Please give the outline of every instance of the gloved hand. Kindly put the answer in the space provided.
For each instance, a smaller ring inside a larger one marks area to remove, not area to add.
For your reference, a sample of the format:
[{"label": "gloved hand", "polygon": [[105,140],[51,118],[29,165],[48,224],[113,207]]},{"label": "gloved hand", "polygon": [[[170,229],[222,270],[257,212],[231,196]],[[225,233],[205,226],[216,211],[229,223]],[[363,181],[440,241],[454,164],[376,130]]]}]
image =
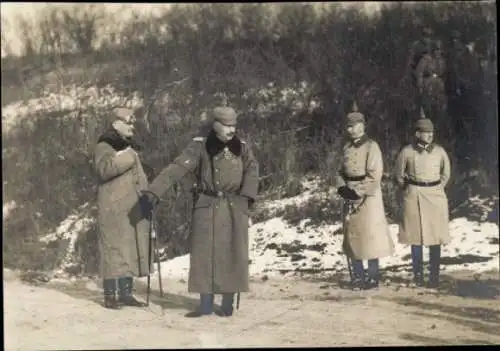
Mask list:
[{"label": "gloved hand", "polygon": [[337,191],[339,195],[343,198],[347,200],[359,200],[361,197],[352,189],[347,186],[341,186],[343,187],[339,187]]},{"label": "gloved hand", "polygon": [[149,191],[141,191],[141,194],[139,198],[139,203],[141,210],[143,214],[146,218],[151,218],[154,207],[158,205],[159,201],[159,200],[158,196],[153,193]]}]

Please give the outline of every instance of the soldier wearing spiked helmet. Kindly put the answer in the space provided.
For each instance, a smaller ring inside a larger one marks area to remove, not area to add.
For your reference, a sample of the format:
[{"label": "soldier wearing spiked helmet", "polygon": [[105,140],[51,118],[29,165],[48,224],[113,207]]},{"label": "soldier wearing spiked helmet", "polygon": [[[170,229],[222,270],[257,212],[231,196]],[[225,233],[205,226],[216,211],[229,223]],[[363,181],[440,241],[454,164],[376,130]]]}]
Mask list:
[{"label": "soldier wearing spiked helmet", "polygon": [[[394,246],[389,233],[388,223],[386,219],[381,188],[381,180],[383,172],[383,163],[381,151],[377,142],[366,135],[365,130],[365,116],[359,112],[355,101],[352,112],[347,115],[346,122],[346,129],[349,140],[343,147],[336,178],[338,193],[344,200],[344,214],[348,215],[348,220],[344,217],[344,242],[343,247],[348,259],[348,263],[352,268],[351,283],[354,289],[368,289],[378,287],[379,281],[379,258],[390,256],[394,251]],[[368,260],[368,277],[364,276],[363,260]]]},{"label": "soldier wearing spiked helmet", "polygon": [[450,239],[448,225],[449,221],[448,204],[445,187],[450,177],[450,160],[445,150],[434,142],[434,126],[431,120],[427,118],[421,109],[421,118],[416,121],[415,128],[415,142],[404,147],[398,156],[396,166],[396,180],[401,188],[403,216],[399,228],[399,242],[411,246],[412,263],[414,278],[414,283],[418,286],[424,286],[423,257],[422,246],[428,246],[430,254],[430,264],[429,287],[436,288],[439,283],[441,245],[449,243]]}]

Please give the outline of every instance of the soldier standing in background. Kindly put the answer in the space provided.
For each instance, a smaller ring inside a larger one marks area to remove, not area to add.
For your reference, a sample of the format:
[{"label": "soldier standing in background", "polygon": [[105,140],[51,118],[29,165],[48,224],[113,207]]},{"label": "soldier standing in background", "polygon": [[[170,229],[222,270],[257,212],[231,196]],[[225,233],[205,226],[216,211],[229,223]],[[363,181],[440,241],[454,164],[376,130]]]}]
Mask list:
[{"label": "soldier standing in background", "polygon": [[449,220],[448,201],[444,189],[450,178],[450,162],[446,151],[440,146],[434,143],[434,127],[431,120],[423,118],[416,122],[416,140],[413,144],[405,146],[398,156],[396,166],[396,180],[402,191],[402,198],[403,216],[399,231],[399,243],[411,246],[412,265],[414,277],[414,283],[418,286],[424,286],[423,265],[423,251],[422,246],[429,246],[430,258],[430,265],[429,288],[437,288],[439,284],[441,245],[449,243],[450,239],[448,224]]},{"label": "soldier standing in background", "polygon": [[415,76],[416,74],[418,92],[420,96],[421,107],[428,116],[432,116],[443,128],[448,119],[446,115],[446,109],[447,101],[444,80],[444,76],[446,72],[446,65],[445,60],[442,54],[442,45],[441,41],[434,41],[428,53],[423,56],[416,68]]},{"label": "soldier standing in background", "polygon": [[425,26],[422,33],[422,37],[413,43],[410,50],[410,55],[408,61],[408,66],[410,70],[411,75],[414,86],[417,84],[416,69],[422,57],[429,52],[429,48],[431,48],[434,41],[433,36],[433,31],[431,27]]},{"label": "soldier standing in background", "polygon": [[[149,238],[149,226],[148,215],[139,204],[139,191],[147,189],[148,181],[133,141],[135,117],[133,110],[126,108],[117,108],[114,112],[114,120],[111,127],[100,137],[94,151],[94,168],[97,175],[98,182],[99,240],[101,274],[103,281],[105,307],[115,309],[123,305],[142,307],[146,305],[133,297],[133,277],[143,277],[149,274],[148,252]],[[116,284],[118,288],[118,301],[116,297]]]},{"label": "soldier standing in background", "polygon": [[158,204],[158,198],[174,184],[190,172],[196,176],[199,189],[192,216],[192,232],[190,238],[190,263],[188,291],[201,294],[199,310],[188,313],[186,317],[197,317],[213,314],[214,294],[222,294],[221,310],[215,312],[222,316],[231,316],[233,312],[234,293],[249,291],[249,209],[255,200],[258,189],[258,165],[248,144],[237,137],[235,133],[237,118],[236,112],[231,107],[219,107],[211,110],[212,129],[207,135],[195,138],[179,156],[155,178],[144,195],[152,205]]},{"label": "soldier standing in background", "polygon": [[[392,255],[394,251],[394,245],[390,236],[388,224],[385,214],[381,186],[381,180],[383,172],[383,160],[379,145],[365,134],[365,116],[358,111],[355,103],[352,111],[347,117],[346,129],[350,139],[343,148],[337,176],[336,183],[339,195],[344,199],[344,215],[349,216],[344,221],[344,238],[343,247],[350,265],[352,261],[352,272],[351,283],[354,290],[376,288],[379,284],[379,258]],[[363,260],[368,260],[368,276],[365,278]]]}]

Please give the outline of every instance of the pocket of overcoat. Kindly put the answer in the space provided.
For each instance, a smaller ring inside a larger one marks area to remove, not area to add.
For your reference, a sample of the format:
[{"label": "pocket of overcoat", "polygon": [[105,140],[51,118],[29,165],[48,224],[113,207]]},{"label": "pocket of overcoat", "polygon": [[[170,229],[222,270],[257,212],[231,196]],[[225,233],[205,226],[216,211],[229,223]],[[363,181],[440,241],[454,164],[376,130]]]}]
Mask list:
[{"label": "pocket of overcoat", "polygon": [[236,196],[232,201],[236,210],[248,216],[250,215],[250,211],[249,207],[248,198],[243,196]]},{"label": "pocket of overcoat", "polygon": [[194,209],[211,207],[210,206],[214,203],[214,198],[203,194],[200,194],[194,205]]}]

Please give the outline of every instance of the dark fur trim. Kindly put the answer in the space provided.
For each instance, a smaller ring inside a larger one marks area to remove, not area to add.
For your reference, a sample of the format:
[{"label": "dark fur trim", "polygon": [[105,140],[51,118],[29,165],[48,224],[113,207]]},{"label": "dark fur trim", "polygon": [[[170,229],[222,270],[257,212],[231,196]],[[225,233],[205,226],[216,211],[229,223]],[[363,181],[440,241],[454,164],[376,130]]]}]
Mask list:
[{"label": "dark fur trim", "polygon": [[206,150],[210,157],[213,157],[223,150],[227,146],[230,151],[236,156],[240,156],[242,152],[242,143],[240,139],[235,135],[231,140],[226,143],[222,142],[216,135],[215,131],[211,130],[207,137],[206,144]]},{"label": "dark fur trim", "polygon": [[139,152],[141,148],[139,144],[132,139],[124,139],[114,128],[110,128],[101,135],[97,143],[104,142],[110,145],[114,150],[119,151],[124,149],[130,146]]}]

